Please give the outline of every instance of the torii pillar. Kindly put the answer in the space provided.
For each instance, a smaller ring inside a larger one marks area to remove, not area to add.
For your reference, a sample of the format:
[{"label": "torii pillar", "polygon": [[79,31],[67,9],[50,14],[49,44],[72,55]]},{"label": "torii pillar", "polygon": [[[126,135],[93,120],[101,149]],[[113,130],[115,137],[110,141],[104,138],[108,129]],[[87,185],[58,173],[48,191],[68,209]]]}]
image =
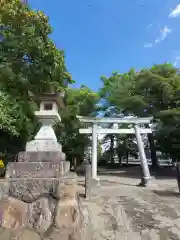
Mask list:
[{"label": "torii pillar", "polygon": [[95,123],[93,123],[92,128],[92,164],[91,162],[92,166],[92,179],[99,181],[98,177],[97,176],[97,124]]},{"label": "torii pillar", "polygon": [[147,160],[144,149],[144,143],[143,143],[141,135],[139,126],[137,125],[139,124],[134,124],[134,128],[137,142],[137,145],[139,153],[141,164],[142,176],[141,181],[139,185],[140,186],[146,186],[151,178],[150,174]]}]

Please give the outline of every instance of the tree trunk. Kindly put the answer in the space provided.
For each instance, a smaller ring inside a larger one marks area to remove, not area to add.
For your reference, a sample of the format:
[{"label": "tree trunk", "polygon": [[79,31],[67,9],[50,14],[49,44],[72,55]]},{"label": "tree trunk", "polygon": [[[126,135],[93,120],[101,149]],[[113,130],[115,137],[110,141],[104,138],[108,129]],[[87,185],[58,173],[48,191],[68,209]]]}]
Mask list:
[{"label": "tree trunk", "polygon": [[111,162],[113,165],[114,161],[114,135],[111,135],[110,140],[110,152]]},{"label": "tree trunk", "polygon": [[152,165],[152,169],[157,169],[159,166],[157,157],[156,152],[156,146],[155,148],[154,138],[152,134],[148,134],[148,139],[150,147],[151,157]]},{"label": "tree trunk", "polygon": [[128,159],[129,155],[127,150],[126,155],[126,164],[128,167],[129,163],[129,157]]},{"label": "tree trunk", "polygon": [[119,164],[121,167],[122,163],[122,159],[121,154],[118,153]]},{"label": "tree trunk", "polygon": [[177,161],[177,156],[175,154],[171,153],[170,154],[173,164],[174,163],[178,162]]},{"label": "tree trunk", "polygon": [[126,137],[124,144],[125,142],[125,149],[126,163],[127,167],[129,164],[129,160],[128,156],[129,158],[128,144],[128,140]]}]

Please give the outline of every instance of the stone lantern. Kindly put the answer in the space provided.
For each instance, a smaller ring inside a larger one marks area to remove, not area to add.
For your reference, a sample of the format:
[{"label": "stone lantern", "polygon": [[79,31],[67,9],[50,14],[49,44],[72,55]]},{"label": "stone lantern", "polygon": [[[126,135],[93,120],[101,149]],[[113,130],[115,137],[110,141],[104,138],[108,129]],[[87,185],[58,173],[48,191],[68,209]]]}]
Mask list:
[{"label": "stone lantern", "polygon": [[36,151],[34,150],[43,151],[50,151],[61,150],[61,146],[57,143],[57,139],[55,134],[53,128],[54,125],[61,121],[60,114],[59,116],[58,109],[65,107],[63,101],[64,93],[56,93],[52,92],[54,93],[46,93],[42,96],[37,98],[35,98],[35,100],[39,105],[39,110],[35,112],[35,115],[38,119],[41,124],[41,128],[40,129],[36,135],[33,141],[28,142],[26,146],[26,151]]},{"label": "stone lantern", "polygon": [[42,125],[34,139],[26,144],[26,151],[19,152],[17,162],[8,162],[6,169],[5,179],[0,182],[0,208],[1,218],[0,239],[15,239],[35,239],[39,240],[44,239],[50,239],[54,240],[61,239],[79,239],[77,240],[89,239],[89,234],[86,230],[86,225],[91,226],[82,221],[87,212],[84,213],[80,203],[80,200],[77,196],[77,175],[70,172],[70,162],[65,160],[65,155],[62,151],[61,144],[58,143],[53,128],[56,123],[60,121],[60,117],[58,113],[58,108],[63,106],[62,100],[63,94],[52,93],[45,94],[37,100],[40,105],[40,109],[34,113]]}]

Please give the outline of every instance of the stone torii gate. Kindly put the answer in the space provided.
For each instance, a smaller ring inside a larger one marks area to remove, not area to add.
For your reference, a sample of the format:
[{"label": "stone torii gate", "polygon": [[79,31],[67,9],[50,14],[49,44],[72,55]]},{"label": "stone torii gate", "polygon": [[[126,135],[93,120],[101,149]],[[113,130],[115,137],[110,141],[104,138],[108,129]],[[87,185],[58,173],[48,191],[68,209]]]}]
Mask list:
[{"label": "stone torii gate", "polygon": [[[151,128],[142,128],[138,125],[141,124],[150,124],[151,120],[153,119],[152,117],[144,118],[139,118],[135,117],[131,118],[111,118],[107,117],[103,118],[97,117],[98,118],[89,117],[77,116],[80,122],[85,123],[91,123],[92,127],[89,128],[79,129],[79,133],[82,134],[92,134],[92,166],[92,178],[98,181],[99,180],[97,176],[97,135],[100,134],[135,134],[136,136],[137,144],[139,152],[141,163],[142,172],[143,174],[140,185],[144,185],[143,186],[147,185],[148,181],[151,179],[148,165],[144,149],[144,145],[142,139],[141,134],[145,134],[152,133],[152,132]],[[111,123],[115,124],[124,123],[132,124],[133,126],[132,128],[128,129],[108,128],[100,129],[96,126],[101,123]]]}]

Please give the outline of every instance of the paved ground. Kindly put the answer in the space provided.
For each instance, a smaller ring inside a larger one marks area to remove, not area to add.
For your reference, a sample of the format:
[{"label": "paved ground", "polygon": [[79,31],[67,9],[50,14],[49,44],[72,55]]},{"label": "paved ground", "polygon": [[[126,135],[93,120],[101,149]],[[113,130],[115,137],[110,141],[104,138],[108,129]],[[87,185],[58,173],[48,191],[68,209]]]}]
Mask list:
[{"label": "paved ground", "polygon": [[[154,179],[148,188],[142,188],[135,186],[140,182],[138,178],[134,176],[132,178],[125,176],[117,171],[116,174],[111,175],[104,173],[100,177],[100,186],[94,188],[92,201],[84,203],[88,206],[91,214],[93,233],[93,240],[141,240],[139,239],[148,240],[180,240],[180,197],[175,179]],[[80,182],[81,184],[84,178],[80,178]],[[80,191],[84,190],[81,185]]]}]

